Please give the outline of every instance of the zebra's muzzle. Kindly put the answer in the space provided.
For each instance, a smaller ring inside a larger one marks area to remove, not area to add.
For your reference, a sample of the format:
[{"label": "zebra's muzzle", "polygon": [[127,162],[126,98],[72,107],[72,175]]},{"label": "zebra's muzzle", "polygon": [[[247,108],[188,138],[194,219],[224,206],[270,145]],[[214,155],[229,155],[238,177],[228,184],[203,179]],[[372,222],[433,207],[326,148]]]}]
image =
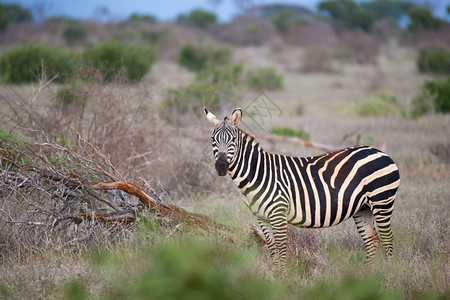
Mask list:
[{"label": "zebra's muzzle", "polygon": [[228,165],[227,157],[226,153],[219,153],[218,157],[215,163],[215,167],[217,172],[219,176],[225,176],[227,172],[229,163]]}]

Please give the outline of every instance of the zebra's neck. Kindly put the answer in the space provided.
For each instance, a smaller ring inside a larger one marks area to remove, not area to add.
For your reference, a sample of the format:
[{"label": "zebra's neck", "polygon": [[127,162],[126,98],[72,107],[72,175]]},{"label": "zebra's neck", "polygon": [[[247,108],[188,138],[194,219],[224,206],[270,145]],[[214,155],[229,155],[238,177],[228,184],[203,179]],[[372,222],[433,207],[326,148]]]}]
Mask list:
[{"label": "zebra's neck", "polygon": [[235,155],[233,160],[230,164],[229,173],[231,177],[240,188],[253,179],[255,175],[256,165],[258,163],[264,163],[263,161],[266,154],[254,137],[246,133],[238,128],[238,137],[236,141],[236,146]]}]

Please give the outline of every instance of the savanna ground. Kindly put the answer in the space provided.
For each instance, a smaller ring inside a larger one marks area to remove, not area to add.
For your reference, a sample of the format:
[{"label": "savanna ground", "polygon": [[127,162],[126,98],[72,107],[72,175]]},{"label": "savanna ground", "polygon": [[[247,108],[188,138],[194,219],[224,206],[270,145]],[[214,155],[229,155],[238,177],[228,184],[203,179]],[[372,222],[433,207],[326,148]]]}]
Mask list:
[{"label": "savanna ground", "polygon": [[[165,190],[167,200],[188,210],[206,215],[230,228],[230,237],[214,232],[181,226],[163,226],[154,215],[143,213],[127,233],[108,241],[110,234],[98,232],[99,238],[92,242],[67,245],[54,239],[42,240],[37,246],[24,246],[15,240],[14,229],[4,225],[1,233],[0,296],[7,299],[76,299],[91,298],[122,299],[126,298],[249,299],[299,298],[314,299],[420,299],[449,298],[450,267],[448,225],[450,190],[449,152],[450,138],[450,116],[442,114],[427,115],[416,119],[400,116],[362,116],[356,112],[357,104],[378,91],[390,91],[407,112],[410,108],[410,101],[424,81],[433,77],[417,73],[415,61],[417,53],[412,49],[393,42],[383,44],[375,63],[367,64],[333,61],[330,70],[318,73],[301,71],[308,55],[304,48],[281,44],[233,47],[233,62],[244,62],[246,68],[272,66],[284,77],[284,88],[278,91],[265,91],[269,101],[280,109],[277,113],[259,120],[255,134],[264,134],[274,125],[305,129],[313,141],[344,147],[358,142],[378,146],[386,144],[385,150],[400,167],[401,180],[392,221],[394,236],[394,257],[388,262],[380,250],[373,267],[363,266],[364,248],[352,219],[331,229],[289,229],[288,270],[282,275],[272,272],[269,255],[252,239],[248,225],[256,221],[245,206],[242,197],[230,179],[215,176],[209,144],[211,126],[200,111],[185,118],[179,127],[161,117],[161,105],[167,88],[184,85],[193,80],[194,75],[169,58],[159,60],[143,80],[132,85],[118,82],[93,84],[88,87],[92,102],[82,121],[100,129],[92,134],[93,140],[130,181],[140,176]],[[58,85],[50,84],[37,92],[38,85],[4,85],[0,87],[2,115],[13,114],[5,100],[14,101],[21,99],[22,112],[31,109],[42,116],[41,121],[1,124],[10,127],[35,125],[55,139],[61,135],[70,140],[71,128],[55,128],[56,121],[76,127],[76,122],[61,122],[79,117],[79,112],[68,111],[63,117],[55,117],[50,107]],[[261,140],[262,148],[292,155],[307,156],[319,154],[321,150]],[[222,111],[212,111],[219,117],[229,114],[237,106],[248,107],[259,93],[245,88],[239,91],[241,99],[231,99],[222,106]],[[120,122],[126,130],[102,127],[101,122]],[[244,109],[243,121],[252,124]]]}]

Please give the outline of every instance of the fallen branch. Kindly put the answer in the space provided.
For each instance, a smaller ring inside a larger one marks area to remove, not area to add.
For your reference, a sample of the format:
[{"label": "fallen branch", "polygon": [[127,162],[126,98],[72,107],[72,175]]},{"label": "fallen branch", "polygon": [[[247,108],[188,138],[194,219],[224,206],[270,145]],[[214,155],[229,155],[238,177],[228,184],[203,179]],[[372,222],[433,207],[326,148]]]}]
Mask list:
[{"label": "fallen branch", "polygon": [[263,135],[258,135],[258,138],[264,139],[269,141],[280,142],[286,142],[299,145],[303,147],[310,147],[320,149],[329,152],[341,149],[341,147],[334,146],[316,142],[306,140],[296,137],[284,136],[280,135],[268,134],[261,134]]}]

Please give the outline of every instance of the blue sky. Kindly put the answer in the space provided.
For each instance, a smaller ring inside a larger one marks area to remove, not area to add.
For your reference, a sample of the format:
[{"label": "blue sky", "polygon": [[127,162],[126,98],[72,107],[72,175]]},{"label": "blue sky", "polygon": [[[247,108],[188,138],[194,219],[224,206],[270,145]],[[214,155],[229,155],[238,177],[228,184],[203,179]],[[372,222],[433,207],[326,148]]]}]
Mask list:
[{"label": "blue sky", "polygon": [[[100,15],[94,12],[100,7],[104,7],[108,8],[109,14],[108,20],[121,20],[127,18],[131,13],[150,14],[154,15],[161,21],[173,20],[181,13],[187,13],[195,8],[200,8],[212,11],[218,15],[220,21],[230,21],[232,17],[240,12],[238,7],[235,4],[235,0],[224,0],[220,1],[208,0],[0,0],[3,3],[19,3],[26,8],[31,9],[37,18],[52,16],[67,16],[79,19],[94,19]],[[256,3],[260,3],[267,4],[276,3],[299,4],[314,9],[321,0],[280,0],[276,1],[264,0],[255,0]],[[437,15],[444,18],[446,14],[446,7],[450,2],[449,0],[416,0],[415,3],[428,3],[433,5]],[[215,6],[213,2],[221,2]]]},{"label": "blue sky", "polygon": [[[239,13],[239,9],[235,4],[235,0],[223,0],[217,5],[213,5],[214,1],[208,0],[0,0],[0,2],[7,3],[19,3],[23,6],[36,12],[40,6],[44,16],[63,15],[83,19],[90,19],[94,18],[96,9],[100,7],[107,7],[112,18],[118,20],[126,18],[132,13],[136,12],[142,14],[154,14],[159,20],[164,21],[175,19],[181,13],[186,13],[195,8],[200,8],[212,11],[219,16],[220,21],[227,21],[231,20],[232,16]],[[265,4],[276,3],[281,3],[300,4],[314,9],[319,0],[300,0],[267,1],[257,1]]]}]

